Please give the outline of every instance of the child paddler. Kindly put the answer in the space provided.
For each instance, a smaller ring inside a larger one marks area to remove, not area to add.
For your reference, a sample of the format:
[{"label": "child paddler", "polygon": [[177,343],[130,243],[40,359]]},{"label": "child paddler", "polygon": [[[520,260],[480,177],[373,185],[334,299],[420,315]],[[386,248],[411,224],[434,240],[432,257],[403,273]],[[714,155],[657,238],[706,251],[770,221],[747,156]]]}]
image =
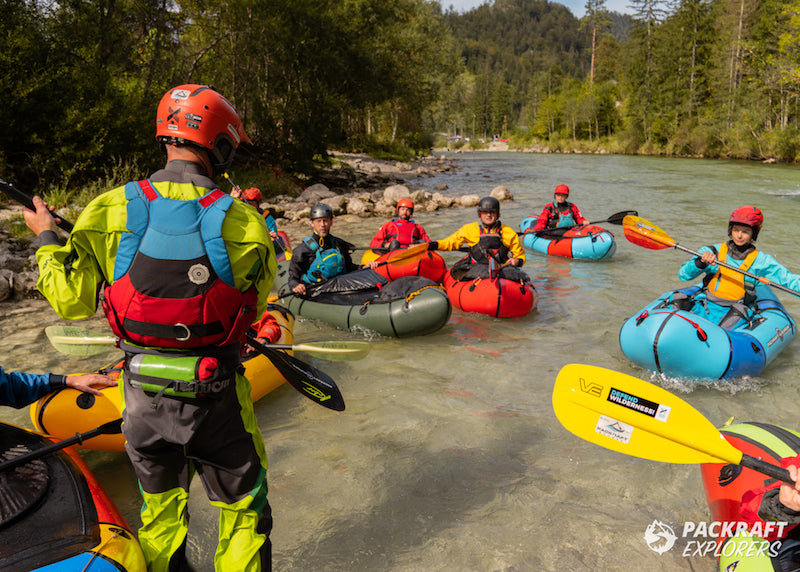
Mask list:
[{"label": "child paddler", "polygon": [[800,276],[792,273],[772,256],[758,250],[754,244],[759,235],[764,219],[762,211],[755,206],[741,206],[734,210],[728,222],[728,242],[702,247],[698,251],[701,256],[696,256],[684,263],[679,270],[680,280],[690,281],[703,274],[703,289],[693,297],[694,306],[692,312],[725,327],[733,327],[742,319],[748,319],[753,315],[751,306],[755,299],[756,279],[719,265],[717,261],[726,263],[800,293]]}]

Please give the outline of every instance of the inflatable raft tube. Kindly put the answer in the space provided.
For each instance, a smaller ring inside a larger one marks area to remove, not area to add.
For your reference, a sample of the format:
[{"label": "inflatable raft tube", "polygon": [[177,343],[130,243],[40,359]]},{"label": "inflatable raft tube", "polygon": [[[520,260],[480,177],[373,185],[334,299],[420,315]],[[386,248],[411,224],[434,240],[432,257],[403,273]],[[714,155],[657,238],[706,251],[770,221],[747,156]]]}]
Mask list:
[{"label": "inflatable raft tube", "polygon": [[[97,480],[74,450],[68,448],[45,456],[4,472],[0,506],[0,570],[7,572],[26,572],[36,570],[46,572],[89,570],[95,572],[143,572],[146,568],[143,554],[134,534]],[[0,423],[0,449],[3,461],[52,444],[46,438],[23,429]]]},{"label": "inflatable raft tube", "polygon": [[405,277],[390,281],[371,270],[366,269],[339,276],[322,283],[315,288],[309,288],[309,293],[305,296],[294,295],[288,287],[288,263],[279,263],[276,281],[279,302],[297,315],[322,321],[345,330],[369,330],[388,337],[404,337],[429,334],[439,330],[447,323],[451,314],[451,304],[444,290],[432,281],[423,277]]},{"label": "inflatable raft tube", "polygon": [[[122,417],[123,401],[120,387],[101,388],[101,396],[96,396],[70,388],[63,388],[41,398],[30,407],[31,420],[37,431],[60,440],[88,431],[105,423]],[[245,374],[251,385],[251,396],[254,402],[285,382],[284,378],[268,358],[259,353],[244,362]],[[270,305],[269,311],[276,319],[281,328],[281,335],[276,344],[293,344],[294,316],[284,308],[278,305]],[[112,451],[124,451],[124,438],[121,434],[97,436],[78,446],[79,448]],[[115,362],[100,371],[112,376],[118,376],[121,370],[121,362]]]}]

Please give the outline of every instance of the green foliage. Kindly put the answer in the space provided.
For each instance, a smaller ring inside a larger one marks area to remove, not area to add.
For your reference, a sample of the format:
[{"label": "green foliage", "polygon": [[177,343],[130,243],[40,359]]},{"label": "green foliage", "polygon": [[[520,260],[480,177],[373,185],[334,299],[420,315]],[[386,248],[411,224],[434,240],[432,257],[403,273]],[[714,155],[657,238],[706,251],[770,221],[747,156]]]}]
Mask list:
[{"label": "green foliage", "polygon": [[34,233],[29,229],[25,223],[24,218],[21,214],[11,214],[6,220],[3,226],[14,240],[27,242],[35,238]]},{"label": "green foliage", "polygon": [[[797,160],[796,132],[800,121],[800,0],[682,0],[668,4],[660,0],[633,0],[634,18],[606,12],[603,0],[588,0],[589,16],[580,21],[563,5],[542,0],[494,0],[464,14],[441,11],[440,4],[429,0],[275,0],[269,3],[246,0],[190,0],[173,5],[162,0],[65,0],[56,4],[6,0],[0,6],[0,68],[5,98],[0,113],[0,176],[25,189],[47,194],[62,203],[80,203],[129,178],[140,178],[159,167],[164,159],[153,138],[155,105],[167,88],[183,83],[207,83],[216,86],[238,108],[254,146],[243,150],[234,167],[273,194],[290,194],[301,187],[296,174],[313,174],[332,148],[365,151],[396,160],[407,160],[437,145],[484,147],[493,136],[514,134],[512,144],[523,147],[533,142],[559,151],[611,149],[622,152]],[[460,143],[447,142],[453,134],[463,137]]]}]

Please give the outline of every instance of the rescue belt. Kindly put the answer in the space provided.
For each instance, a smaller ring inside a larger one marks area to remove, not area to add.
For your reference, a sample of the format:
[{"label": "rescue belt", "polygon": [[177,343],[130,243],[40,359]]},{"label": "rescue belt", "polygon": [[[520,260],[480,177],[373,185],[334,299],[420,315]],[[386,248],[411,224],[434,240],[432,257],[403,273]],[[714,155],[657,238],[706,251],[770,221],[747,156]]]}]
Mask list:
[{"label": "rescue belt", "polygon": [[303,239],[303,241],[315,255],[315,257],[306,273],[300,279],[307,284],[315,284],[343,273],[345,270],[344,259],[341,252],[335,246],[335,242],[331,239],[332,248],[323,250],[320,244],[312,235]]},{"label": "rescue belt", "polygon": [[126,184],[125,189],[127,204],[127,232],[122,234],[116,256],[113,283],[105,288],[102,297],[103,308],[114,334],[137,345],[182,349],[227,345],[241,342],[256,316],[257,294],[254,287],[243,293],[236,289],[225,242],[222,236],[222,223],[234,199],[217,189],[195,200],[179,200],[162,197],[148,180]]},{"label": "rescue belt", "polygon": [[188,355],[183,352],[164,352],[153,349],[136,346],[123,341],[119,347],[125,351],[126,358],[123,367],[125,381],[135,388],[156,395],[153,405],[155,408],[161,396],[177,398],[213,397],[234,384],[237,369],[241,368],[239,346],[236,344],[200,355]]}]

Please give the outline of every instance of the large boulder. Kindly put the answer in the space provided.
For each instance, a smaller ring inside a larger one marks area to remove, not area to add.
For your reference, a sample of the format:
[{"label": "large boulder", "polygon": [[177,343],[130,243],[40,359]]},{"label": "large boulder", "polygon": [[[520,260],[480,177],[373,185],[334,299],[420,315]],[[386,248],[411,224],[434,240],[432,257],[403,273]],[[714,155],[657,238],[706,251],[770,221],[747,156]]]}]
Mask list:
[{"label": "large boulder", "polygon": [[349,214],[365,217],[369,216],[372,210],[372,204],[355,196],[347,202],[346,212]]},{"label": "large boulder", "polygon": [[506,201],[514,199],[513,195],[506,186],[498,186],[491,191],[490,196],[496,198],[500,201]]},{"label": "large boulder", "polygon": [[446,195],[439,192],[432,193],[431,199],[426,206],[426,210],[430,211],[435,210],[449,208],[456,202],[456,198],[452,196]]},{"label": "large boulder", "polygon": [[457,204],[462,207],[475,207],[479,204],[481,197],[476,194],[472,194],[459,197],[456,201]]},{"label": "large boulder", "polygon": [[336,196],[336,194],[330,190],[327,186],[321,183],[316,183],[305,189],[297,198],[297,202],[302,202],[316,204],[320,202],[324,199]]},{"label": "large boulder", "polygon": [[393,185],[388,187],[384,191],[384,201],[390,204],[395,205],[399,199],[403,198],[410,197],[410,192],[409,188],[405,185]]}]

